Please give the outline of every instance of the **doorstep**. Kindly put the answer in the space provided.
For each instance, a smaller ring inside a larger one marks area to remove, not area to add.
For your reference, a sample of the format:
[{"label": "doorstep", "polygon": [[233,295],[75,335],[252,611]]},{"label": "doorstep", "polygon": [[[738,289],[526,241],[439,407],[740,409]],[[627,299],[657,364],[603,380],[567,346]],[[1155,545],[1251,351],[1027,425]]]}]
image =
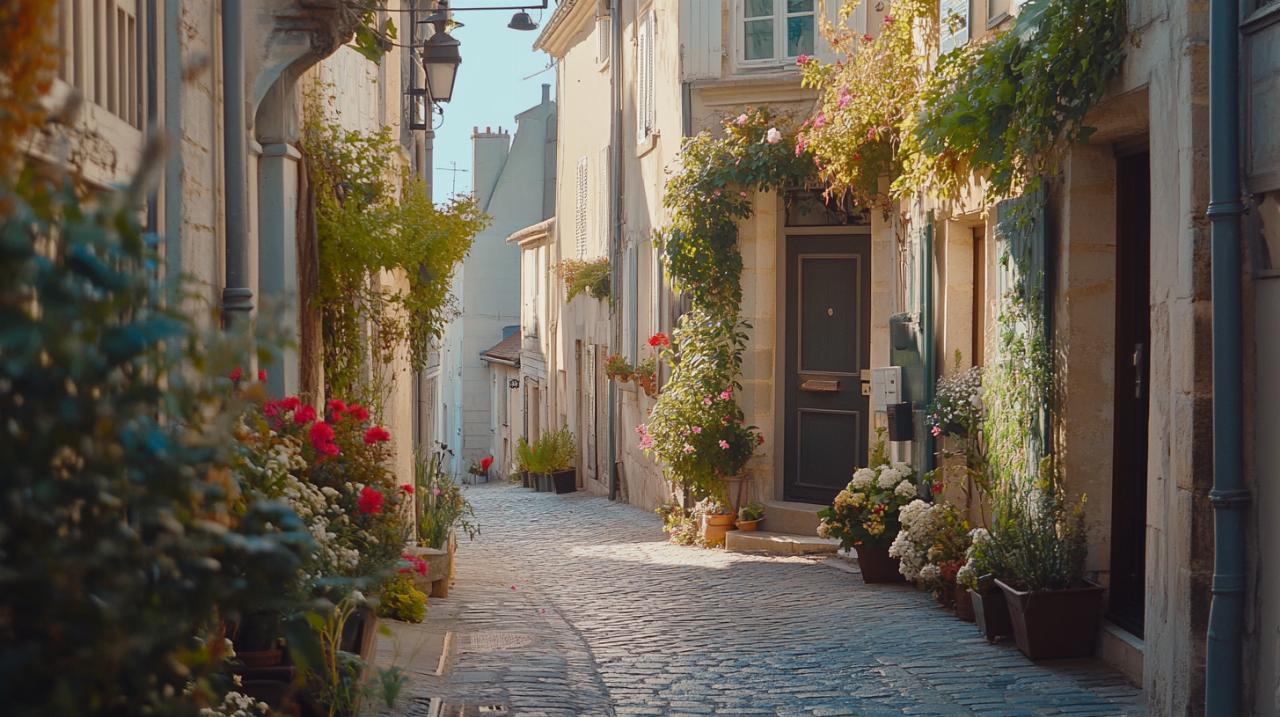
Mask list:
[{"label": "doorstep", "polygon": [[839,548],[839,540],[822,538],[813,535],[801,535],[760,531],[745,532],[737,530],[727,532],[725,547],[728,551],[787,555],[834,554]]},{"label": "doorstep", "polygon": [[1098,659],[1121,672],[1134,686],[1143,687],[1145,645],[1144,640],[1111,622],[1104,619],[1100,628],[1097,652]]},{"label": "doorstep", "polygon": [[803,536],[816,536],[819,523],[817,512],[828,506],[791,501],[775,501],[763,501],[765,508],[765,525],[772,531]]}]

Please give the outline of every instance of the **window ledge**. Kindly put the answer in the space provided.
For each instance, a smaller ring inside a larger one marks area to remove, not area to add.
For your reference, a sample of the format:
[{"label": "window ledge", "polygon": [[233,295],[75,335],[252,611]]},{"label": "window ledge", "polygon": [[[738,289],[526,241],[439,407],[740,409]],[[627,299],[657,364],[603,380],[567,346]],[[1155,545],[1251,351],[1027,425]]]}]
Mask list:
[{"label": "window ledge", "polygon": [[661,132],[655,131],[649,134],[638,142],[636,148],[636,158],[642,158],[654,150]]}]

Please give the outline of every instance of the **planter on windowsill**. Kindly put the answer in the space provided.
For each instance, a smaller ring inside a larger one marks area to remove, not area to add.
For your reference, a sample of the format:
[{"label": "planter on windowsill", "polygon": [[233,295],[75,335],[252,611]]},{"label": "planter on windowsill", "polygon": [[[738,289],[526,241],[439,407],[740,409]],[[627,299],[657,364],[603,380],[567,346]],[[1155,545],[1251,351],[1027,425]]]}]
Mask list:
[{"label": "planter on windowsill", "polygon": [[996,579],[996,584],[1004,594],[1015,640],[1020,651],[1032,660],[1085,657],[1091,656],[1094,652],[1102,605],[1103,587],[1086,581],[1082,586],[1062,590],[1020,591]]},{"label": "planter on windowsill", "polygon": [[900,571],[900,560],[889,556],[887,546],[871,546],[864,544],[854,547],[857,553],[860,572],[865,583],[891,583],[904,582],[905,578]]},{"label": "planter on windowsill", "polygon": [[553,489],[555,493],[559,494],[575,492],[577,490],[576,483],[576,468],[570,468],[568,469],[554,472],[550,474]]}]

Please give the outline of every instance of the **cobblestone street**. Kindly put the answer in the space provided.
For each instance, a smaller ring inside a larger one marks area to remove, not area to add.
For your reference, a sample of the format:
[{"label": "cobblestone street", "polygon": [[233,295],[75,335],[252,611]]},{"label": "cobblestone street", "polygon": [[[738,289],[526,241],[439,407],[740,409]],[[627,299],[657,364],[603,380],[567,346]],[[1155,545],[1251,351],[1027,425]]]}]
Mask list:
[{"label": "cobblestone street", "polygon": [[[1143,715],[1141,693],[1117,674],[1094,662],[1031,663],[1011,645],[987,645],[974,626],[951,617],[923,593],[906,586],[866,586],[855,572],[817,559],[766,557],[680,547],[665,543],[656,515],[587,495],[554,496],[496,484],[467,489],[484,532],[476,541],[459,545],[457,583],[448,599],[433,599],[423,630],[451,631],[442,677],[423,671],[412,674],[397,715],[428,715],[432,696],[452,705],[503,705],[514,715],[1099,715]],[[403,637],[390,650],[403,664],[408,650]]]}]

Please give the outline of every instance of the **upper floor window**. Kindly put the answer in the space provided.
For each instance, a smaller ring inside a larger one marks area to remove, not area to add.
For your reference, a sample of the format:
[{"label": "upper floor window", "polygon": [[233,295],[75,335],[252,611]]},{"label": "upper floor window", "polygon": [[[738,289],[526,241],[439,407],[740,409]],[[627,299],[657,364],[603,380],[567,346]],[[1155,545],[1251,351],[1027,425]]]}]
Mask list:
[{"label": "upper floor window", "polygon": [[743,0],[741,17],[742,31],[741,57],[744,62],[762,64],[782,61],[814,52],[816,27],[816,0]]}]

